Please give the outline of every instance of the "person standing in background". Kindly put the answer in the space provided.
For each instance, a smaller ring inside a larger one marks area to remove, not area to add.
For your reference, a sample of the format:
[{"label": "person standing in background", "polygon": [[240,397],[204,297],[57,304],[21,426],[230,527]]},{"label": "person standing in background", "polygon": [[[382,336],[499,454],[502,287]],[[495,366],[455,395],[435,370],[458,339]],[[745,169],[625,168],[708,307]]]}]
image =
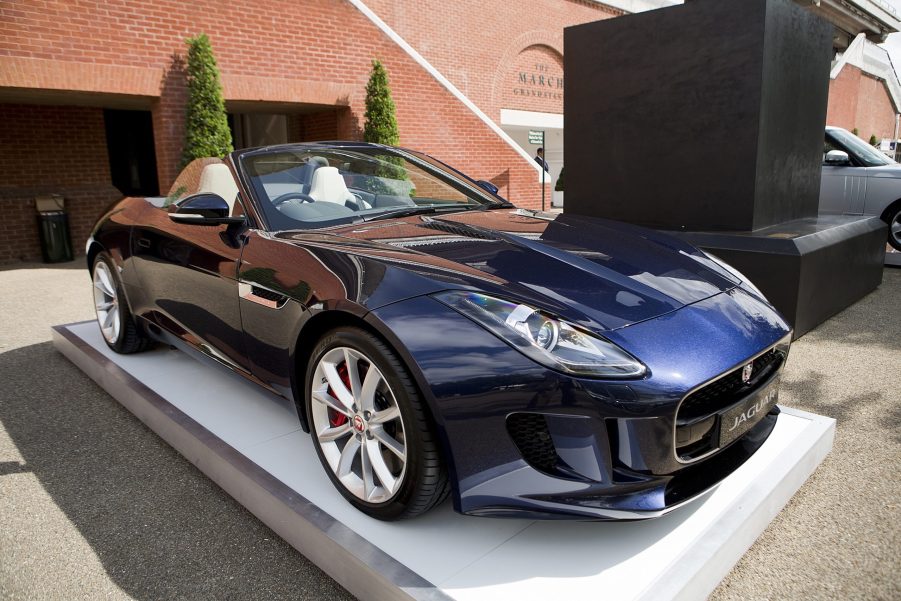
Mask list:
[{"label": "person standing in background", "polygon": [[544,150],[542,146],[537,149],[537,154],[534,158],[535,162],[542,166],[545,171],[549,173],[549,167],[548,163],[544,160]]}]

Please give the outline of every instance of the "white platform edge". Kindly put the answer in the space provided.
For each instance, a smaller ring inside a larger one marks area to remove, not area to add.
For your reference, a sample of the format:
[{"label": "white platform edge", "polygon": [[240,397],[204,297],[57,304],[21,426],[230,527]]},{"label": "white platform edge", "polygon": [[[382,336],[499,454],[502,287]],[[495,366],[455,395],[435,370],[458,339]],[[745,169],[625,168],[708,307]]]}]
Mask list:
[{"label": "white platform edge", "polygon": [[66,325],[52,327],[54,347],[171,446],[259,519],[357,598],[375,601],[405,599],[435,601],[451,599],[432,584],[379,549],[285,485],[101,354],[70,331]]},{"label": "white platform edge", "polygon": [[[284,484],[118,366],[68,329],[71,324],[53,327],[53,341],[56,348],[144,423],[274,531],[359,599],[452,599],[448,595]],[[678,559],[678,569],[667,569],[664,577],[650,581],[641,599],[698,599],[708,596],[827,455],[832,446],[835,424],[833,419],[783,407],[784,412],[810,421],[803,434],[803,443],[790,448],[779,467],[779,474],[769,474],[781,484],[775,489],[752,482],[745,492],[747,512],[737,511],[724,515],[709,525],[692,550]]]},{"label": "white platform edge", "polygon": [[702,536],[704,546],[709,552],[687,554],[680,558],[680,569],[667,571],[668,576],[655,582],[642,598],[649,601],[659,599],[693,600],[707,597],[740,559],[825,458],[832,448],[835,430],[835,419],[795,409],[780,406],[781,412],[811,420],[811,425],[801,434],[801,443],[794,445],[781,456],[784,460],[778,467],[779,473],[770,472],[770,477],[781,482],[778,486],[765,487],[758,481],[751,484],[744,494],[745,506],[753,509],[749,512],[735,511],[710,524]]}]

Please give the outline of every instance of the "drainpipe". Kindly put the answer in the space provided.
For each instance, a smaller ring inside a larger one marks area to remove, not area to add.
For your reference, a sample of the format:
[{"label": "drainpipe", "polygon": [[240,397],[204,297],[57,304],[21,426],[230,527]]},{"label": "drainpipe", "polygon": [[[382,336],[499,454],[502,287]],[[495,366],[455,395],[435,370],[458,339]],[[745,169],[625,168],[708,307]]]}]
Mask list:
[{"label": "drainpipe", "polygon": [[898,159],[898,126],[901,121],[901,114],[895,113],[895,135],[894,139],[895,143],[895,154],[892,158],[897,161]]}]

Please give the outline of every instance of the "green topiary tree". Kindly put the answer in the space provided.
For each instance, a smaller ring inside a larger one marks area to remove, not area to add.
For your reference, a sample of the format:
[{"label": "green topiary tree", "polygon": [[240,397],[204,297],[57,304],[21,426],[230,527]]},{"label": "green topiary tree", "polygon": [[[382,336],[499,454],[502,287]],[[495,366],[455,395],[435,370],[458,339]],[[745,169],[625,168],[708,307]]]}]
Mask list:
[{"label": "green topiary tree", "polygon": [[852,133],[856,136],[860,136],[859,135],[858,127],[857,129],[856,127],[852,129]]},{"label": "green topiary tree", "polygon": [[872,136],[871,134],[869,141],[870,145],[875,146],[879,143],[875,134],[873,134]]},{"label": "green topiary tree", "polygon": [[[392,99],[387,71],[378,59],[373,59],[369,80],[366,86],[365,119],[363,135],[366,142],[395,146],[399,144],[399,136],[395,113],[395,105]],[[396,189],[397,184],[389,180],[408,180],[403,159],[396,156],[379,156],[380,164],[374,174],[382,179],[370,181],[371,193],[400,194],[404,193],[400,188]],[[416,191],[410,188],[408,193],[412,197]]]},{"label": "green topiary tree", "polygon": [[364,138],[366,142],[376,143],[395,146],[400,142],[395,114],[395,105],[391,97],[387,71],[378,59],[373,59],[372,68],[366,88]]},{"label": "green topiary tree", "polygon": [[189,45],[187,63],[188,104],[186,114],[186,124],[185,141],[182,158],[182,167],[197,158],[206,157],[222,157],[233,150],[231,134],[228,126],[227,117],[219,74],[210,41],[206,34],[201,34],[185,41]]},{"label": "green topiary tree", "polygon": [[555,187],[555,191],[564,191],[564,175],[565,167],[560,169],[561,170],[556,183]]}]

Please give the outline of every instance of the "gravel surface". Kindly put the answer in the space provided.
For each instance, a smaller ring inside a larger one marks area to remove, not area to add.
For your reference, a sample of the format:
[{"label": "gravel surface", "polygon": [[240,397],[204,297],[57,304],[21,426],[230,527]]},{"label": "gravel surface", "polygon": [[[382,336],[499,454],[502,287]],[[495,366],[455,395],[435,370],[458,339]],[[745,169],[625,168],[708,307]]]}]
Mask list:
[{"label": "gravel surface", "polygon": [[90,280],[82,261],[54,268],[21,265],[0,270],[0,438],[0,599],[149,599],[352,599],[350,595],[210,481],[56,351],[50,342],[50,325],[93,319]]},{"label": "gravel surface", "polygon": [[[21,264],[0,268],[0,434],[0,599],[348,599],[346,592],[254,518],[54,350],[50,341],[50,326],[93,318],[89,279],[81,261],[54,267]],[[780,402],[839,420],[833,452],[715,591],[711,599],[901,599],[901,530],[899,466],[901,458],[901,411],[901,269],[887,269],[880,289],[794,344]]]},{"label": "gravel surface", "polygon": [[901,600],[901,437],[901,272],[901,268],[885,268],[883,283],[876,291],[799,339],[792,347],[779,403],[837,419],[836,435],[832,452],[710,597],[715,600],[830,599]]}]

